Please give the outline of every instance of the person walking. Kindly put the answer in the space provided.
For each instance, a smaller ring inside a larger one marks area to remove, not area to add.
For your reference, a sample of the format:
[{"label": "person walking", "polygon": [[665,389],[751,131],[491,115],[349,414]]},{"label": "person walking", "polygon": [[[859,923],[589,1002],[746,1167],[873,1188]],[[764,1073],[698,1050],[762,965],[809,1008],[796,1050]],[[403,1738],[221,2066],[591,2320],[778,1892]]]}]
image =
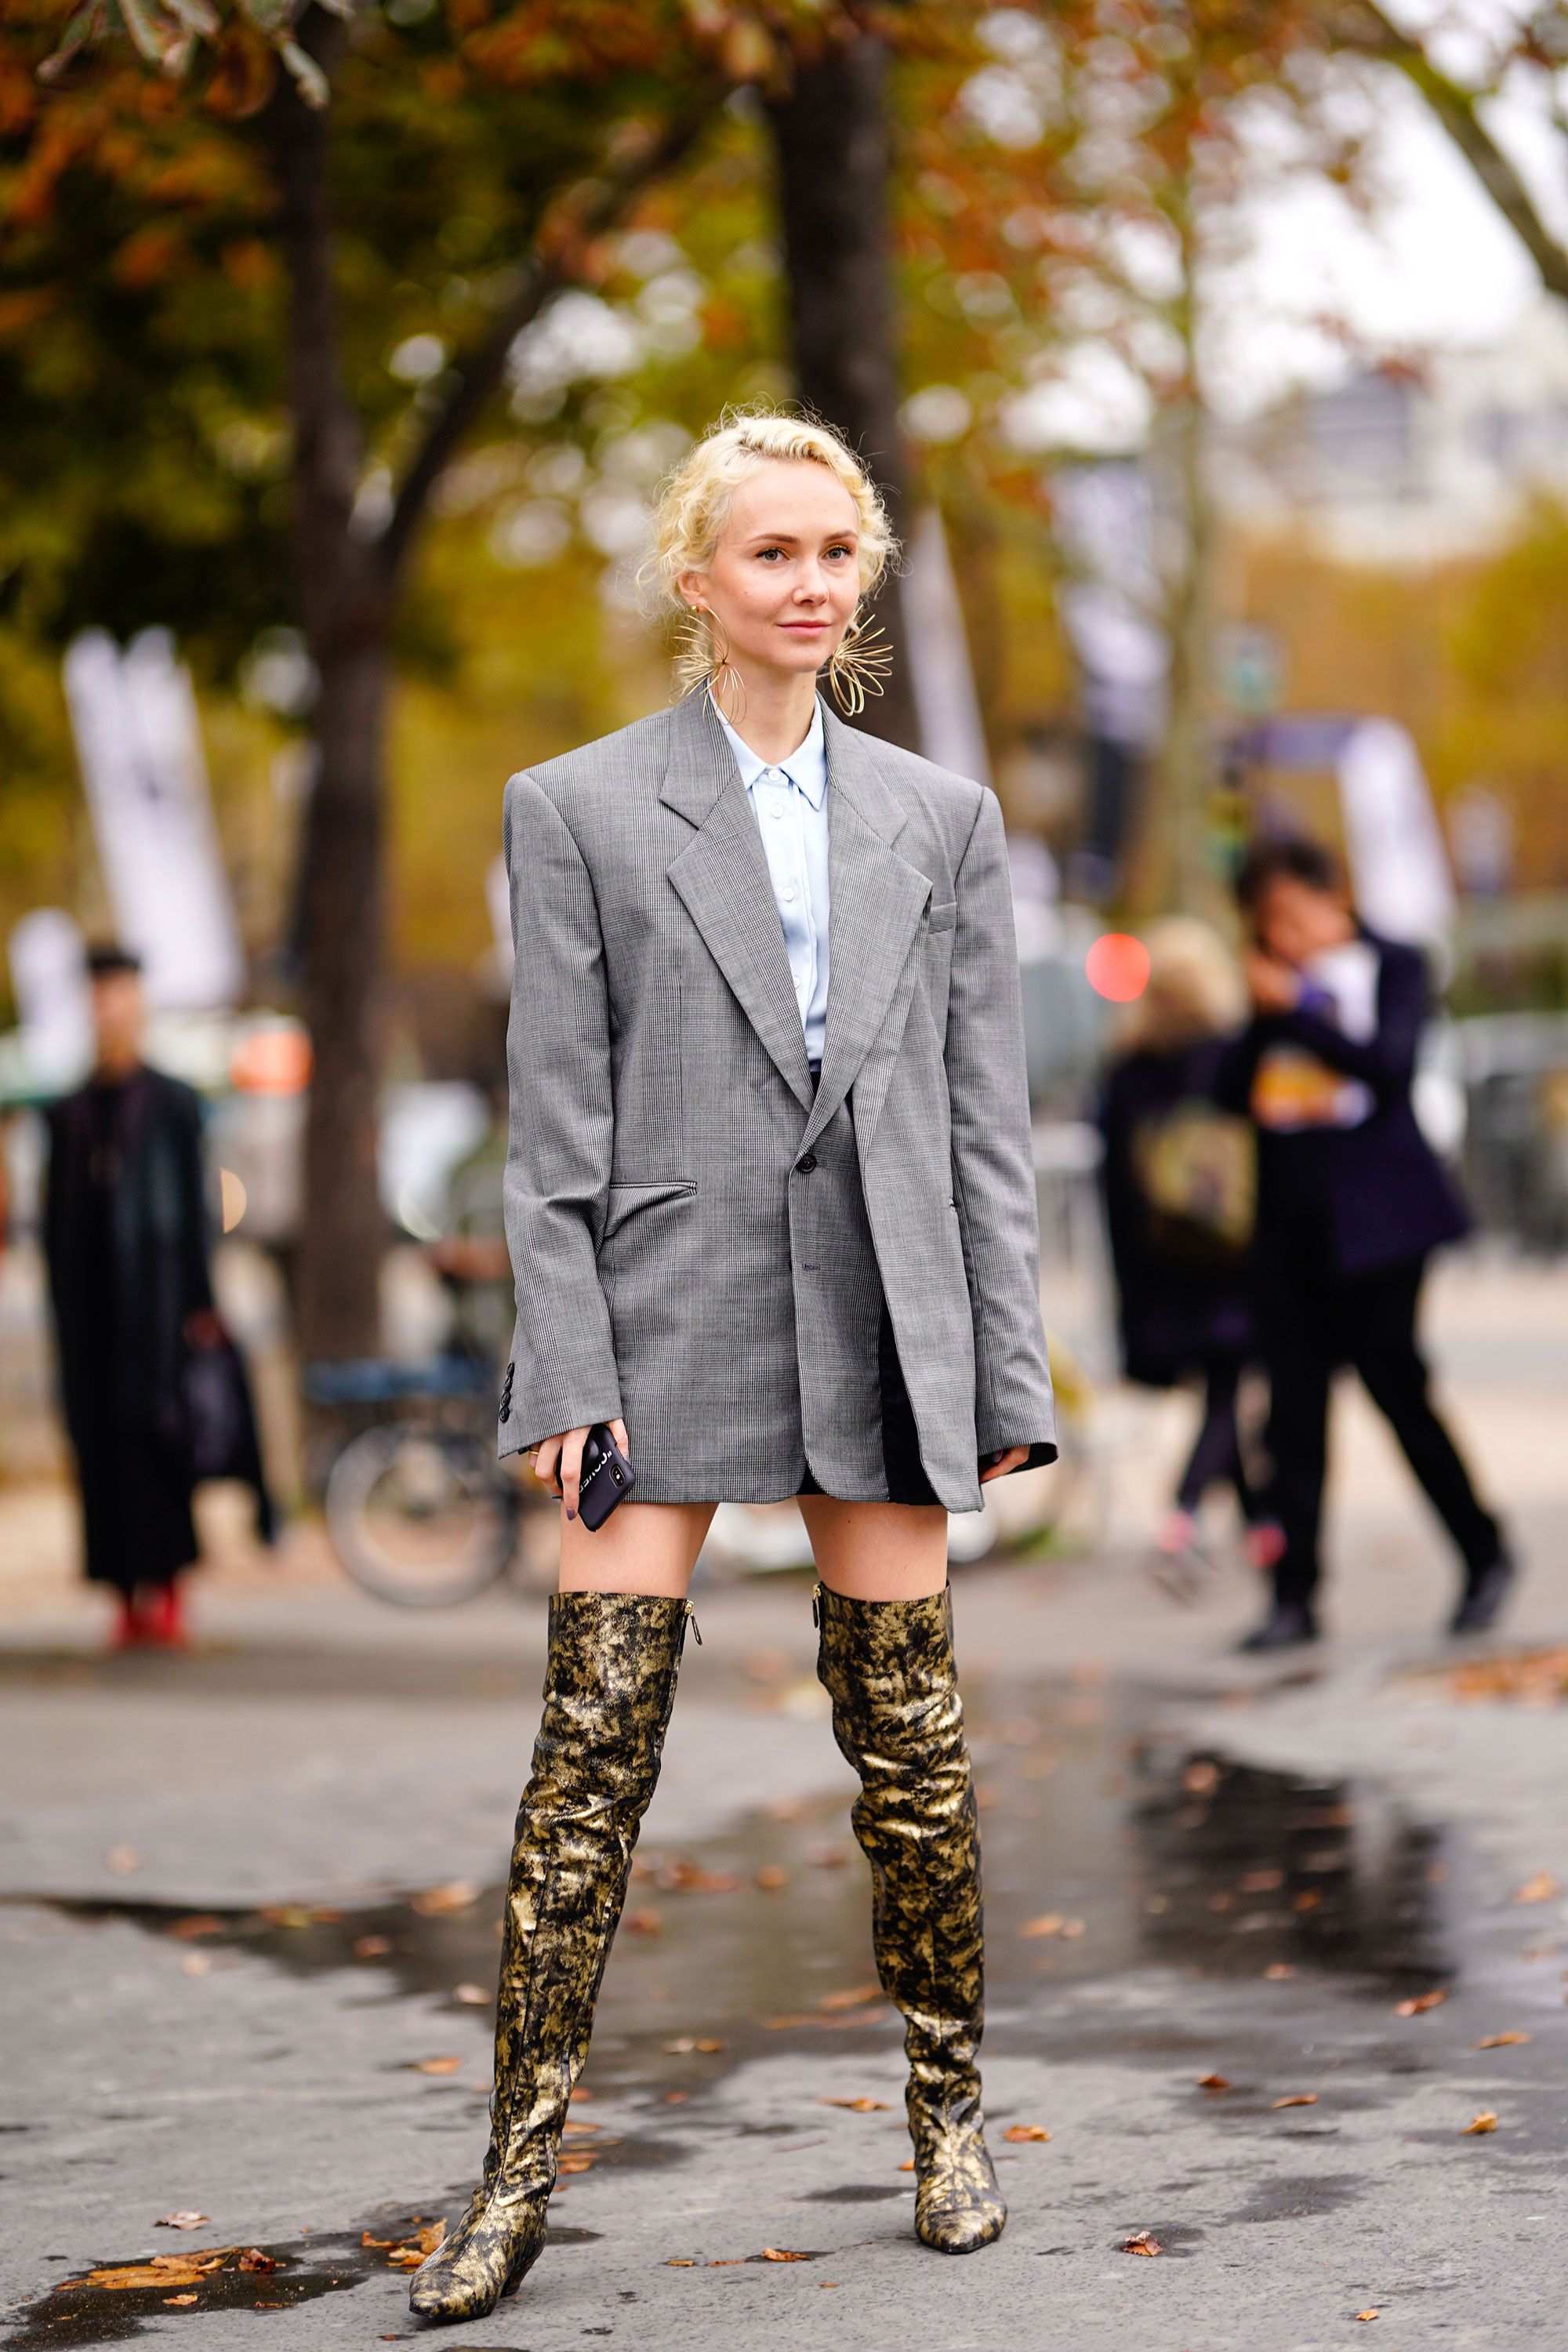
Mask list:
[{"label": "person walking", "polygon": [[202,1171],[200,1101],[191,1087],[147,1066],[141,1055],[144,1010],[139,961],[119,946],[92,949],[88,959],[95,1055],[88,1083],[51,1107],[43,1235],[52,1303],[64,1417],[75,1458],[81,1502],[86,1576],[119,1596],[113,1646],[182,1645],[184,1636],[177,1579],[198,1557],[184,1383],[189,1350],[220,1335],[213,1307]]},{"label": "person walking", "polygon": [[1430,999],[1419,950],[1379,938],[1356,920],[1339,859],[1310,839],[1260,842],[1243,862],[1236,891],[1252,938],[1244,966],[1255,1015],[1230,1060],[1223,1090],[1249,1106],[1260,1139],[1256,1304],[1271,1391],[1266,1444],[1272,1466],[1265,1507],[1282,1533],[1270,1612],[1241,1647],[1261,1653],[1315,1640],[1329,1394],[1335,1368],[1352,1365],[1388,1423],[1463,1560],[1464,1579],[1448,1630],[1457,1634],[1487,1630],[1498,1620],[1515,1572],[1497,1520],[1477,1497],[1468,1470],[1432,1402],[1416,1327],[1421,1289],[1430,1254],[1468,1230],[1463,1202],[1417,1126],[1410,1097],[1415,1056]]},{"label": "person walking", "polygon": [[1144,936],[1151,964],[1143,992],[1127,1009],[1101,1099],[1102,1183],[1114,1271],[1124,1373],[1135,1384],[1162,1391],[1195,1380],[1202,1400],[1198,1429],[1169,1511],[1156,1534],[1156,1575],[1177,1598],[1192,1600],[1206,1563],[1198,1517],[1205,1493],[1228,1486],[1249,1528],[1255,1504],[1243,1460],[1237,1406],[1243,1372],[1258,1354],[1247,1280],[1256,1196],[1256,1148],[1247,1121],[1217,1103],[1216,1089],[1226,1047],[1243,1024],[1246,998],[1235,960],[1215,930],[1202,921],[1178,916],[1153,924]]},{"label": "person walking", "polygon": [[[430,2320],[473,2319],[517,2285],[541,2252],[559,2140],[673,1700],[691,1572],[716,1504],[799,1498],[818,1568],[819,1664],[837,1743],[861,1779],[853,1825],[870,1863],[879,1976],[905,2021],[919,2239],[952,2254],[993,2242],[1006,2216],[982,2133],[982,1911],[974,1801],[955,1676],[946,1561],[947,1511],[979,1508],[982,1482],[1053,1457],[1019,988],[1002,814],[991,792],[844,725],[816,689],[856,709],[876,657],[861,614],[892,552],[887,514],[861,464],[830,430],[784,415],[738,415],[711,430],[663,487],[651,574],[684,634],[675,707],[510,781],[504,823],[515,944],[506,1211],[519,1318],[500,1404],[500,1451],[529,1450],[563,1500],[561,1590],[552,1601],[543,1714],[518,1822],[505,1914],[489,2149],[468,2210],[412,2279],[411,2307]],[[634,1465],[636,1493],[594,1534],[579,1515],[585,1438],[602,1422]]]}]

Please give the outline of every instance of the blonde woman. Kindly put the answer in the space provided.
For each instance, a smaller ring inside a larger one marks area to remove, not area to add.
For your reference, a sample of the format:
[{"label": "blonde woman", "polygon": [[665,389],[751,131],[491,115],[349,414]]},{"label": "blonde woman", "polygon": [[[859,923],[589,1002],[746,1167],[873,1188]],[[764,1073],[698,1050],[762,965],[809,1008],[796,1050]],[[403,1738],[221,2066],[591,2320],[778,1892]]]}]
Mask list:
[{"label": "blonde woman", "polygon": [[1219,934],[1200,920],[1171,917],[1145,933],[1151,970],[1143,994],[1127,1010],[1102,1099],[1103,1176],[1126,1376],[1138,1384],[1165,1390],[1193,1379],[1202,1386],[1202,1415],[1191,1454],[1156,1539],[1156,1575],[1177,1598],[1192,1599],[1204,1565],[1197,1517],[1205,1494],[1216,1485],[1233,1487],[1246,1520],[1255,1516],[1238,1436],[1237,1404],[1242,1372],[1257,1352],[1247,1280],[1255,1188],[1255,1153],[1247,1121],[1219,1108],[1215,1096],[1227,1044],[1243,1024],[1246,1001],[1239,968]]},{"label": "blonde woman", "polygon": [[[672,1704],[692,1569],[717,1503],[800,1497],[818,1569],[819,1664],[839,1745],[862,1778],[854,1826],[872,1868],[878,1968],[905,2021],[920,2239],[956,2253],[994,2241],[1006,2219],[981,2130],[982,1928],[974,1805],[954,1673],[946,1569],[946,1513],[979,1508],[981,1482],[1053,1457],[1017,973],[1002,817],[990,792],[844,726],[818,688],[852,711],[868,680],[863,608],[892,554],[887,515],[859,461],[826,428],[783,415],[739,415],[710,432],[662,490],[652,574],[683,632],[682,697],[672,709],[510,782],[504,814],[516,948],[507,1216],[519,1318],[500,1407],[500,1452],[529,1449],[563,1499],[561,1590],[552,1603],[543,1716],[517,1826],[500,1970],[492,2132],[482,2179],[457,2229],[414,2277],[412,2308],[431,2319],[472,2319],[517,2285],[542,2246],[557,2146]],[[602,1422],[632,1463],[637,1490],[595,1533],[578,1517],[585,1438]]]}]

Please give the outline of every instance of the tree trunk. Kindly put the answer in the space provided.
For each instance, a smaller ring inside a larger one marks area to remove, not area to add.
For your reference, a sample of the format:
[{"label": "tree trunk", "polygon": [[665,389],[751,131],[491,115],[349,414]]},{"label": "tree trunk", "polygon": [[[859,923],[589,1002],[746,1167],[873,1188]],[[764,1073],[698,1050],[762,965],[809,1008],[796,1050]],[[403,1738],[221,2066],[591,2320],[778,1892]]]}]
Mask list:
[{"label": "tree trunk", "polygon": [[[362,430],[342,383],[326,175],[326,114],[306,106],[291,79],[282,76],[262,118],[278,186],[290,293],[289,385],[294,433],[294,533],[300,618],[320,683],[314,722],[316,769],[302,842],[300,938],[302,1007],[315,1053],[306,1135],[296,1294],[299,1344],[305,1361],[374,1354],[379,1349],[378,1281],[386,1230],[377,1192],[376,1142],[384,937],[383,764],[389,674],[390,588],[381,551],[355,532],[353,511],[363,457]],[[341,29],[316,11],[307,22],[318,57]]]},{"label": "tree trunk", "polygon": [[[861,454],[883,493],[896,532],[907,522],[890,268],[888,190],[889,165],[886,102],[887,55],[883,42],[865,36],[796,72],[793,90],[768,109],[775,141],[795,371],[801,399]],[[918,751],[920,743],[898,582],[887,580],[873,609],[893,648],[894,661],[883,697],[869,698],[861,724],[888,740]]]}]

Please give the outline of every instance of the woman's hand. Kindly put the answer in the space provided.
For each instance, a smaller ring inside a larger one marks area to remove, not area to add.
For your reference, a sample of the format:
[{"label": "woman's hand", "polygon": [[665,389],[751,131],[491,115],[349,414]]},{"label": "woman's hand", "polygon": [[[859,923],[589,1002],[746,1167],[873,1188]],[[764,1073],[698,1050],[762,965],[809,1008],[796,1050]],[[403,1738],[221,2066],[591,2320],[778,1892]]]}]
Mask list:
[{"label": "woman's hand", "polygon": [[1026,1446],[1014,1446],[984,1463],[980,1469],[979,1476],[981,1485],[1005,1475],[1021,1466],[1027,1461],[1030,1449]]},{"label": "woman's hand", "polygon": [[[575,1519],[578,1508],[582,1456],[589,1424],[542,1441],[534,1456],[534,1471],[541,1483],[565,1504],[567,1519]],[[622,1454],[629,1455],[629,1445],[625,1423],[616,1418],[607,1423]]]},{"label": "woman's hand", "polygon": [[1300,975],[1293,967],[1255,947],[1246,952],[1243,966],[1247,987],[1256,1010],[1262,1013],[1284,1013],[1296,1009],[1301,992]]}]

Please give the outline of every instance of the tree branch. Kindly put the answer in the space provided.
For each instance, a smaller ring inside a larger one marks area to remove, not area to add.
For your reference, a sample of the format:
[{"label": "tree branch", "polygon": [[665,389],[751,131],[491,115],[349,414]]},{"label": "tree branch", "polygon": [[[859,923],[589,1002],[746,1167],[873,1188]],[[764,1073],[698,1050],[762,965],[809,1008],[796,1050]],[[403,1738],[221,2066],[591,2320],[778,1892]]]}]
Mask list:
[{"label": "tree branch", "polygon": [[1421,46],[1398,27],[1376,0],[1352,0],[1335,28],[1339,46],[1391,64],[1404,73],[1426,102],[1533,259],[1548,292],[1568,300],[1568,249],[1547,227],[1521,175],[1482,121],[1477,95],[1454,81],[1435,66]]},{"label": "tree branch", "polygon": [[534,320],[552,294],[582,279],[587,247],[623,217],[637,196],[682,161],[727,94],[717,88],[702,103],[672,119],[655,138],[627,149],[546,221],[526,268],[523,280],[431,417],[395,497],[392,513],[377,550],[386,578],[395,579],[405,561],[437,482],[503,379],[508,354],[518,334]]}]

